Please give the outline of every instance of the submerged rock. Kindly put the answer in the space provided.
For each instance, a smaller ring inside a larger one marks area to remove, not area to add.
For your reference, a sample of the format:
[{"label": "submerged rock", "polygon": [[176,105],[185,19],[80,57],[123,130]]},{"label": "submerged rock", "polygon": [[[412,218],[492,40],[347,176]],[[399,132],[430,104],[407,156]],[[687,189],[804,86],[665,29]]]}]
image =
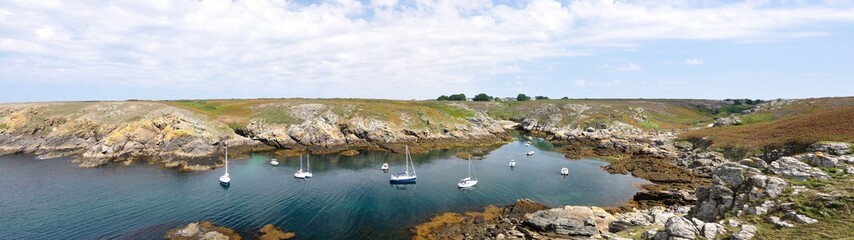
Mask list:
[{"label": "submerged rock", "polygon": [[211,223],[206,221],[202,221],[188,224],[184,226],[180,226],[170,230],[164,235],[164,238],[172,240],[190,240],[194,239],[199,240],[240,240],[241,238],[234,230],[229,228],[216,226]]},{"label": "submerged rock", "polygon": [[283,231],[275,226],[271,224],[267,224],[259,230],[260,234],[258,238],[260,240],[280,240],[293,239],[296,235],[292,232],[287,232]]}]

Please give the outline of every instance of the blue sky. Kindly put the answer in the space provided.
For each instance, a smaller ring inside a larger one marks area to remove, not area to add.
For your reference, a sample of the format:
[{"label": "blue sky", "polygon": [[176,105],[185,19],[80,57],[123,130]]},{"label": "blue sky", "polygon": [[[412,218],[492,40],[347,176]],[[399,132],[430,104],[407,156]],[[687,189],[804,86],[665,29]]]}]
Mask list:
[{"label": "blue sky", "polygon": [[514,96],[518,93],[573,98],[797,98],[854,95],[854,2],[837,0],[815,1],[707,1],[697,0],[619,1],[604,0],[572,1],[537,0],[531,1],[431,1],[427,0],[327,1],[212,0],[194,1],[27,1],[12,0],[0,2],[0,102],[88,100],[236,98],[286,97],[425,99],[456,93]]}]

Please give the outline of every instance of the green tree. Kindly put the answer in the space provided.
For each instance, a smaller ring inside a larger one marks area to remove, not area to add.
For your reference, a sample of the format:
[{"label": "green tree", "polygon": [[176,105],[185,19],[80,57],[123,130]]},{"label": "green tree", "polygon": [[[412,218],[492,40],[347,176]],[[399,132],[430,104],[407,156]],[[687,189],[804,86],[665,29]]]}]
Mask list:
[{"label": "green tree", "polygon": [[484,93],[479,93],[481,94],[477,94],[473,99],[473,101],[492,101],[494,97],[488,95]]},{"label": "green tree", "polygon": [[517,95],[516,100],[519,101],[527,101],[531,99],[531,98],[524,94],[521,93]]},{"label": "green tree", "polygon": [[565,96],[566,97],[564,97],[560,99],[568,100],[569,98]]},{"label": "green tree", "polygon": [[440,101],[445,101],[449,100],[448,97],[449,96],[443,95],[440,96],[436,99]]},{"label": "green tree", "polygon": [[536,96],[535,99],[538,100],[548,100],[549,98],[545,96]]},{"label": "green tree", "polygon": [[448,100],[453,101],[466,101],[466,97],[465,94],[459,93],[461,94],[453,94],[448,97]]}]

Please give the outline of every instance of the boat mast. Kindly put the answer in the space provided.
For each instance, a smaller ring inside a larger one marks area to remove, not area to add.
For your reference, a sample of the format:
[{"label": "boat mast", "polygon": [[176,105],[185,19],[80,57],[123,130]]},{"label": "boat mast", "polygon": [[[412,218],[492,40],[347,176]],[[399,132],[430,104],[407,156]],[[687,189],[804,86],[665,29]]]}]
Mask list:
[{"label": "boat mast", "polygon": [[307,157],[307,171],[305,171],[310,173],[311,169],[310,168],[310,154],[308,154]]},{"label": "boat mast", "polygon": [[227,139],[225,143],[224,142],[225,148],[225,173],[227,176],[228,172],[228,154]]}]

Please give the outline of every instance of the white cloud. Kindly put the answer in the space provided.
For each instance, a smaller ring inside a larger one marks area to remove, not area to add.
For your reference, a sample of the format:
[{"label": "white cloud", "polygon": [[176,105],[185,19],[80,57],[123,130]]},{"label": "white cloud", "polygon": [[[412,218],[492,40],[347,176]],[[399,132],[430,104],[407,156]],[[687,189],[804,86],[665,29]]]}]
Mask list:
[{"label": "white cloud", "polygon": [[620,66],[616,66],[614,69],[617,71],[625,72],[626,71],[640,71],[644,69],[639,65],[634,63],[628,63],[630,64]]},{"label": "white cloud", "polygon": [[[854,8],[846,5],[799,5],[779,7],[765,1],[751,1],[732,3],[699,3],[691,1],[644,2],[574,1],[534,0],[513,7],[484,0],[462,1],[417,1],[373,0],[368,3],[352,0],[326,1],[311,5],[285,1],[210,0],[206,1],[38,1],[8,0],[0,4],[0,83],[35,81],[50,83],[84,82],[102,85],[124,85],[156,88],[166,86],[171,88],[203,91],[208,90],[249,89],[286,96],[296,93],[324,93],[330,96],[378,97],[376,92],[384,92],[382,97],[403,98],[430,97],[449,88],[468,89],[493,76],[525,71],[515,63],[591,54],[591,49],[636,47],[641,41],[661,39],[717,39],[739,41],[760,41],[791,37],[819,36],[824,33],[808,30],[807,25],[831,22],[854,22]],[[641,65],[630,64],[613,68],[618,71],[640,71]]]},{"label": "white cloud", "polygon": [[704,64],[704,61],[701,59],[697,58],[694,58],[690,59],[686,59],[684,62],[684,64],[694,66],[698,66]]}]

